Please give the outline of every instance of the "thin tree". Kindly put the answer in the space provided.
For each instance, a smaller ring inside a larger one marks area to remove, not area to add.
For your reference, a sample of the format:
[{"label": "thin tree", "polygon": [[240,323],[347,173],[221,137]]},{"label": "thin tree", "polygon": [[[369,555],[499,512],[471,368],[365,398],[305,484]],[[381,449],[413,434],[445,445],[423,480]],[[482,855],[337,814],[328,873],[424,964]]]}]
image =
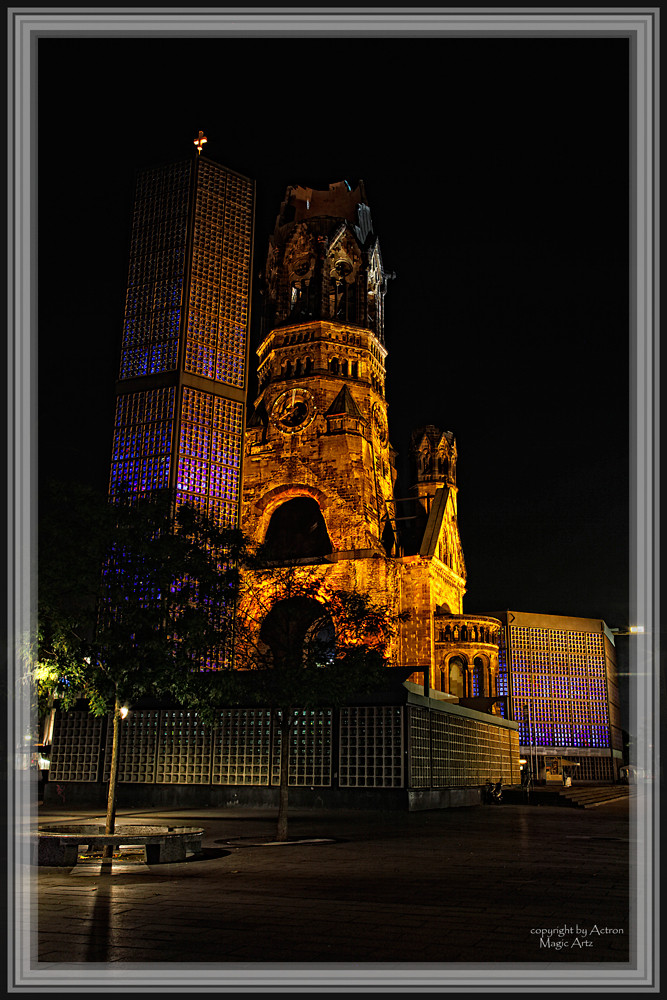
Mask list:
[{"label": "thin tree", "polygon": [[203,513],[186,504],[177,505],[168,491],[146,497],[121,496],[110,503],[87,490],[58,491],[53,495],[40,534],[37,677],[50,686],[64,711],[83,698],[95,716],[114,712],[111,771],[107,801],[106,833],[114,833],[122,708],[145,696],[168,697],[186,705],[202,671],[230,667],[229,653],[238,580],[237,561],[244,544],[240,532],[220,528]]},{"label": "thin tree", "polygon": [[[252,556],[246,555],[240,571],[238,609],[234,645],[237,688],[236,698],[270,708],[276,721],[280,748],[279,804],[276,837],[279,842],[287,840],[289,789],[289,754],[293,739],[296,711],[306,709],[339,707],[351,698],[379,688],[386,677],[389,649],[399,621],[407,617],[405,613],[397,614],[365,593],[335,588],[327,584],[325,567],[317,564],[271,565],[263,551]],[[209,704],[220,703],[221,695],[209,694]],[[222,679],[211,674],[213,688]],[[222,690],[229,696],[230,686],[226,683]]]}]

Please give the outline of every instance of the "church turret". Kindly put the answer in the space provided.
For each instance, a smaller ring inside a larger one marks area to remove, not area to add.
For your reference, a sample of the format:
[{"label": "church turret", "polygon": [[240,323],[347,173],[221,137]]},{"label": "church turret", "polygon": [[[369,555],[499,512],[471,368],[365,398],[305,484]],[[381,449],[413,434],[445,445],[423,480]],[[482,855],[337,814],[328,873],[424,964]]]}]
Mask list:
[{"label": "church turret", "polygon": [[416,502],[416,513],[420,522],[425,525],[436,489],[442,486],[446,486],[456,490],[456,466],[457,452],[456,443],[453,433],[449,431],[444,432],[432,425],[412,431],[409,454],[412,485],[410,491]]},{"label": "church turret", "polygon": [[438,506],[447,512],[437,550],[438,558],[456,572],[461,578],[465,578],[465,572],[462,549],[458,531],[456,470],[457,452],[456,441],[452,432],[441,430],[431,424],[412,431],[409,455],[413,482],[410,492],[413,499],[413,516],[406,536],[407,544],[413,551],[422,552],[428,544],[429,525],[436,515]]}]

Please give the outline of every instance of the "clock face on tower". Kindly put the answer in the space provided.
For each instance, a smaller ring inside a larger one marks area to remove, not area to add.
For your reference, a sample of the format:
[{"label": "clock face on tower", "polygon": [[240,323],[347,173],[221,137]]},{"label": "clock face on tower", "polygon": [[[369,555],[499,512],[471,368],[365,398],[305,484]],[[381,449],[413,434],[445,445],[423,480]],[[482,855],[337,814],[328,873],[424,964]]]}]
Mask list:
[{"label": "clock face on tower", "polygon": [[283,432],[290,433],[303,429],[313,418],[315,414],[315,406],[314,399],[310,391],[304,388],[296,388],[283,392],[275,401],[271,413],[271,419]]}]

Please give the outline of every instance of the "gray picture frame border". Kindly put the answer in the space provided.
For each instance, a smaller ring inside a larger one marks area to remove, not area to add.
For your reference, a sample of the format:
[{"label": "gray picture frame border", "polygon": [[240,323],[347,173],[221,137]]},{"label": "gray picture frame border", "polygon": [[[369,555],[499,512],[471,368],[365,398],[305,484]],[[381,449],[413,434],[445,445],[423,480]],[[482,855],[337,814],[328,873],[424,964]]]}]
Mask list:
[{"label": "gray picture frame border", "polygon": [[[25,673],[35,632],[35,531],[36,435],[34,413],[37,332],[36,257],[37,42],[44,37],[231,37],[382,36],[410,40],[429,35],[481,37],[626,37],[631,50],[631,349],[627,360],[631,391],[631,622],[645,626],[630,648],[631,721],[636,727],[636,765],[644,774],[659,774],[659,420],[658,179],[659,7],[624,8],[298,8],[8,8],[8,351],[7,355],[8,555],[8,762],[20,756],[22,734],[32,725]],[[34,923],[28,835],[37,818],[29,770],[9,767],[7,786],[8,830],[8,992],[44,989],[108,992],[117,989],[211,992],[355,989],[360,992],[544,991],[659,991],[658,900],[659,789],[656,781],[639,784],[634,812],[633,959],[629,968],[498,966],[494,970],[419,964],[385,970],[376,965],[314,969],[296,964],[289,971],[224,967],[218,975],[195,966],[137,971],[50,965],[42,969],[32,960]]]}]

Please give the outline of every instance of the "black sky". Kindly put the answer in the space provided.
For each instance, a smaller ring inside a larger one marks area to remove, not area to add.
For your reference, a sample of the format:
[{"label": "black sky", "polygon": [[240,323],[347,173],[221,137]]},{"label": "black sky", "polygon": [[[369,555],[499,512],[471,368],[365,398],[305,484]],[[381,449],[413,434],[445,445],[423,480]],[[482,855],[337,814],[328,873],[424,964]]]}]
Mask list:
[{"label": "black sky", "polygon": [[[134,179],[137,168],[190,156],[198,129],[208,135],[207,155],[257,180],[255,275],[263,268],[268,240],[287,184],[323,187],[337,180],[364,181],[386,269],[397,273],[386,298],[387,387],[392,445],[405,457],[411,429],[429,423],[454,432],[458,446],[459,521],[468,573],[467,611],[492,613],[504,609],[604,618],[612,626],[628,624],[629,373],[628,298],[628,41],[620,38],[322,39],[62,39],[39,41],[39,475],[85,481],[106,489],[122,322]],[[250,367],[258,340],[259,304],[254,305]]]}]

